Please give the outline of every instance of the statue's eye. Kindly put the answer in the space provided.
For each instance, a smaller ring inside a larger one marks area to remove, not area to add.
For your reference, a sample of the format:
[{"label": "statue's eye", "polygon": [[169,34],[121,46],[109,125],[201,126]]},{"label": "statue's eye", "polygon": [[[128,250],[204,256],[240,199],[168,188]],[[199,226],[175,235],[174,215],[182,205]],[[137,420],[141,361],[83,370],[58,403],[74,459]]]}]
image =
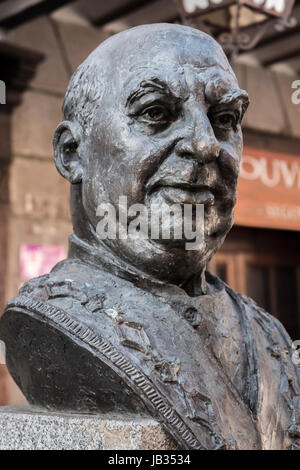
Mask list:
[{"label": "statue's eye", "polygon": [[163,124],[167,122],[171,119],[170,111],[163,106],[161,105],[153,105],[143,110],[142,115],[146,120],[156,123],[163,123]]},{"label": "statue's eye", "polygon": [[222,113],[217,113],[211,116],[210,117],[211,122],[214,127],[217,127],[223,129],[232,129],[236,130],[237,124],[238,124],[238,120],[236,114],[233,112],[220,112]]}]

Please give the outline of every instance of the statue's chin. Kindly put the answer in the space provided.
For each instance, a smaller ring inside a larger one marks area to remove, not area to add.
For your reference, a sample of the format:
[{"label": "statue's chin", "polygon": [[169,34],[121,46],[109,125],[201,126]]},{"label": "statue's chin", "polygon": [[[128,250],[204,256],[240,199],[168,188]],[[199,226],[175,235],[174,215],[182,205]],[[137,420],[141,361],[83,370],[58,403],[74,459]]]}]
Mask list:
[{"label": "statue's chin", "polygon": [[172,236],[166,239],[151,239],[150,234],[146,237],[140,237],[136,234],[132,235],[128,235],[126,239],[106,239],[100,241],[95,229],[93,229],[95,244],[101,243],[102,247],[105,246],[119,258],[132,267],[141,271],[160,280],[177,284],[183,282],[195,274],[201,272],[222,244],[226,236],[232,225],[232,214],[208,219],[204,232],[204,237],[197,246],[197,241],[184,238],[178,239]]},{"label": "statue's chin", "polygon": [[221,240],[204,242],[199,249],[189,250],[185,248],[186,240],[179,241],[183,246],[178,246],[178,240],[166,240],[162,243],[158,240],[128,240],[118,240],[117,244],[110,245],[110,248],[125,262],[148,275],[152,276],[159,280],[175,284],[180,284],[195,274],[200,272],[205,268],[207,263],[221,244]]}]

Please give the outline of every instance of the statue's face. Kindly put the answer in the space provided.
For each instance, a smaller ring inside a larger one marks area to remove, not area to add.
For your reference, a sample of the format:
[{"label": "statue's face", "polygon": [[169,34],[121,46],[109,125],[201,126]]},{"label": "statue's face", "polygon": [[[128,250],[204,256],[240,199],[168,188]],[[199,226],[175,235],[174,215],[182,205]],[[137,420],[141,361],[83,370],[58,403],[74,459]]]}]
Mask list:
[{"label": "statue's face", "polygon": [[[185,34],[172,34],[170,38],[155,37],[141,46],[132,42],[128,54],[128,44],[116,54],[114,66],[108,74],[106,87],[100,105],[96,110],[92,122],[92,127],[84,146],[85,164],[83,179],[83,203],[94,228],[99,220],[96,214],[97,207],[105,201],[114,204],[117,208],[120,196],[128,196],[128,206],[140,202],[150,207],[151,203],[162,204],[204,204],[205,223],[204,242],[199,251],[185,251],[183,240],[104,240],[107,244],[132,263],[163,278],[188,275],[204,266],[223,240],[232,225],[239,165],[242,151],[242,137],[240,125],[244,92],[239,90],[236,79],[225,57],[218,46],[202,38]],[[173,273],[160,274],[165,268]]]}]

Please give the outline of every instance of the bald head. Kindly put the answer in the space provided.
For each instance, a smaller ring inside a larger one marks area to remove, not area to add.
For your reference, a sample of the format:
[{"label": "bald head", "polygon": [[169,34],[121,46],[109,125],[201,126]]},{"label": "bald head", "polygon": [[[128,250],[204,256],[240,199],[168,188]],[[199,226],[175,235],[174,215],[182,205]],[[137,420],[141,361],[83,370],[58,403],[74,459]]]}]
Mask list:
[{"label": "bald head", "polygon": [[187,26],[160,23],[140,26],[122,32],[111,37],[99,45],[78,68],[71,78],[65,98],[63,109],[64,120],[76,121],[81,125],[85,133],[89,133],[90,125],[95,109],[99,106],[107,93],[112,99],[113,85],[117,84],[117,93],[130,82],[138,81],[140,75],[145,74],[145,69],[149,69],[150,74],[148,78],[152,79],[151,74],[158,75],[164,72],[167,76],[173,68],[179,66],[186,67],[193,64],[199,68],[217,66],[232,79],[234,75],[221,47],[214,39],[203,32]]}]

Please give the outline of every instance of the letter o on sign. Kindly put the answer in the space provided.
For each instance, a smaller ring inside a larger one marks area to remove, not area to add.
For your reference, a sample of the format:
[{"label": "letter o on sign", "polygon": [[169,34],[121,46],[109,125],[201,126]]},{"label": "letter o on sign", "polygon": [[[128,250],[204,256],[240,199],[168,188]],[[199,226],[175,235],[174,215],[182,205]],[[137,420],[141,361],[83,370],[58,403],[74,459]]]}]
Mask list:
[{"label": "letter o on sign", "polygon": [[243,178],[251,181],[256,179],[259,178],[261,170],[260,165],[260,160],[250,156],[243,156],[242,159],[241,163],[240,176]]}]

